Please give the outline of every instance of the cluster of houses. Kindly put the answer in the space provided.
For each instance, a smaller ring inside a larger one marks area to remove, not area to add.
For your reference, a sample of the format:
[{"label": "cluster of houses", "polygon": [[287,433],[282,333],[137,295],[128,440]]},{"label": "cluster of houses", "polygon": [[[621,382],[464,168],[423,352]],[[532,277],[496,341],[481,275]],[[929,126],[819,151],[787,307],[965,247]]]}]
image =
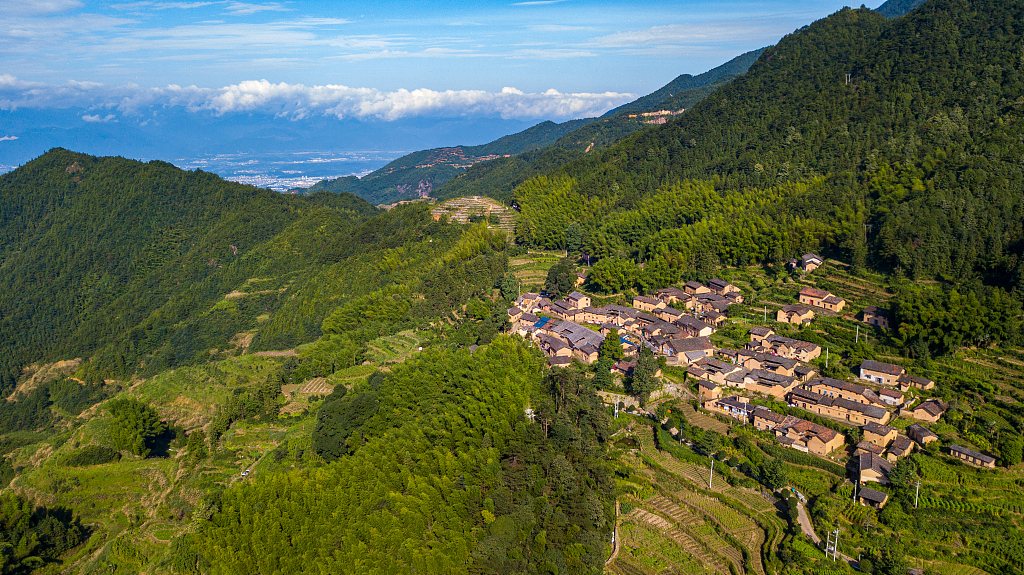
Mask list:
[{"label": "cluster of houses", "polygon": [[[568,365],[574,358],[586,364],[596,361],[606,334],[618,329],[626,357],[634,357],[642,345],[667,359],[668,364],[688,366],[688,375],[698,380],[698,387],[705,409],[748,422],[759,429],[773,431],[780,444],[824,456],[845,444],[845,436],[831,429],[792,416],[778,414],[762,406],[752,406],[744,396],[723,397],[723,389],[732,388],[773,398],[814,414],[861,427],[864,437],[854,452],[861,462],[861,483],[873,481],[884,483],[894,462],[939,437],[919,424],[911,425],[903,435],[888,424],[895,414],[925,422],[937,422],[950,406],[938,399],[916,402],[906,394],[911,389],[932,390],[935,381],[907,373],[905,367],[866,359],[859,367],[859,378],[873,387],[817,375],[808,363],[822,354],[819,344],[781,336],[768,327],[752,327],[749,342],[740,350],[714,347],[709,338],[725,321],[728,306],[744,302],[740,288],[716,278],[705,284],[692,282],[634,298],[631,307],[617,305],[593,306],[590,297],[577,291],[553,301],[536,293],[522,294],[508,312],[513,331],[536,342],[548,356],[550,366]],[[815,317],[814,308],[840,314],[847,302],[828,291],[806,286],[798,293],[799,305],[786,305],[776,312],[777,322],[804,325]],[[949,454],[975,466],[994,467],[994,458],[954,444]],[[889,310],[870,306],[863,310],[863,322],[886,329],[889,325]],[[790,261],[790,266],[808,273],[822,265],[823,259],[812,253]],[[886,494],[865,487],[859,497],[864,504],[884,507]],[[614,368],[625,374],[636,360],[617,363]]]},{"label": "cluster of houses", "polygon": [[[536,293],[523,294],[507,312],[513,331],[537,342],[547,354],[551,365],[569,364],[573,357],[585,363],[596,361],[601,341],[613,329],[621,331],[625,355],[634,355],[642,344],[666,359],[670,365],[687,365],[713,354],[714,348],[708,338],[726,319],[725,311],[729,305],[744,302],[738,287],[722,280],[713,279],[707,285],[689,281],[683,288],[672,287],[659,290],[650,296],[636,296],[631,307],[616,305],[593,307],[591,297],[579,292],[572,292],[562,299],[552,301]],[[579,324],[600,326],[596,332]]]}]

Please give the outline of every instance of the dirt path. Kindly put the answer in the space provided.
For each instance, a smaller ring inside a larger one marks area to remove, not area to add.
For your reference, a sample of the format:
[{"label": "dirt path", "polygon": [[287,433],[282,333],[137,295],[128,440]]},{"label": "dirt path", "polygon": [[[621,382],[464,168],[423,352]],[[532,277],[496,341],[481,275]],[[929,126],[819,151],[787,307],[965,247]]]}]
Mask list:
[{"label": "dirt path", "polygon": [[816,534],[811,523],[809,516],[803,503],[798,503],[798,517],[802,532],[810,538],[816,545],[821,543],[820,539]]},{"label": "dirt path", "polygon": [[620,503],[617,499],[616,504],[616,514],[615,525],[613,533],[613,537],[614,541],[613,546],[613,551],[609,558],[605,563],[606,567],[611,565],[611,564],[617,557],[619,552],[620,546],[619,538],[618,521],[620,509]]}]

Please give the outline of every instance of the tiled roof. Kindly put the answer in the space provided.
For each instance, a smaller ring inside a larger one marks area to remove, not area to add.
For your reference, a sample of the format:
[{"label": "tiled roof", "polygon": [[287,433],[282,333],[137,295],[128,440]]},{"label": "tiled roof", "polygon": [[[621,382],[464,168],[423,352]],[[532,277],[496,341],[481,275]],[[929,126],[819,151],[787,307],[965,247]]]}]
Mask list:
[{"label": "tiled roof", "polygon": [[913,424],[906,429],[907,434],[913,439],[919,443],[923,443],[925,439],[931,438],[938,439],[937,434],[919,424]]},{"label": "tiled roof", "polygon": [[868,370],[891,375],[898,376],[904,373],[905,369],[901,366],[869,360],[864,360],[860,366],[861,370]]},{"label": "tiled roof", "polygon": [[808,387],[828,386],[859,395],[863,395],[868,388],[863,386],[840,380],[832,378],[821,378],[807,383]]},{"label": "tiled roof", "polygon": [[831,294],[829,292],[815,288],[809,287],[805,287],[800,290],[799,294],[807,296],[821,299],[825,298]]},{"label": "tiled roof", "polygon": [[958,445],[953,445],[950,447],[950,451],[972,457],[985,463],[991,463],[995,462],[995,458]]},{"label": "tiled roof", "polygon": [[860,455],[859,464],[860,471],[862,472],[870,470],[887,475],[891,472],[893,465],[889,462],[872,453],[868,452]]},{"label": "tiled roof", "polygon": [[893,441],[889,448],[889,452],[899,456],[905,455],[913,447],[913,443],[911,439],[904,435],[898,435]]},{"label": "tiled roof", "polygon": [[750,329],[750,335],[762,337],[766,337],[774,333],[770,328],[760,326],[756,326]]},{"label": "tiled roof", "polygon": [[887,500],[889,496],[885,493],[874,489],[863,487],[859,490],[858,497],[872,502],[878,504],[884,504]]},{"label": "tiled roof", "polygon": [[886,425],[882,425],[875,422],[869,422],[862,427],[863,430],[881,436],[885,436],[892,432],[895,429]]},{"label": "tiled roof", "polygon": [[947,407],[945,403],[936,399],[930,399],[913,408],[913,411],[922,410],[934,417],[941,416],[945,411]]},{"label": "tiled roof", "polygon": [[770,409],[762,406],[756,406],[753,412],[753,415],[777,424],[779,424],[786,420],[786,416],[781,414],[776,413]]},{"label": "tiled roof", "polygon": [[683,353],[693,351],[713,349],[713,346],[706,337],[675,339],[669,341],[668,344],[675,353]]}]

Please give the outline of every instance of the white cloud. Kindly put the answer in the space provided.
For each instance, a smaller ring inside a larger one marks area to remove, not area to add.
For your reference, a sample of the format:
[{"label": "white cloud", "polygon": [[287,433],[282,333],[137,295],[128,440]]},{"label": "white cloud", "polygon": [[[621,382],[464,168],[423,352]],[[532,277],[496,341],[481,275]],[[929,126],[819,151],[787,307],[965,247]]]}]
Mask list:
[{"label": "white cloud", "polygon": [[623,31],[591,39],[591,43],[600,47],[623,48],[659,45],[692,45],[713,42],[730,42],[747,40],[752,37],[765,37],[775,39],[791,30],[791,25],[777,20],[760,20],[758,21],[729,21],[666,25]]},{"label": "white cloud", "polygon": [[81,7],[82,3],[77,0],[4,0],[3,5],[3,11],[7,14],[29,14],[33,15],[48,14],[55,14],[67,12]]},{"label": "white cloud", "polygon": [[594,30],[594,27],[584,26],[558,25],[534,25],[528,26],[528,29],[535,31],[548,32],[582,31]]},{"label": "white cloud", "polygon": [[225,9],[232,14],[239,15],[249,15],[266,11],[288,11],[292,9],[280,5],[279,3],[254,4],[239,2],[231,2]]},{"label": "white cloud", "polygon": [[597,115],[633,99],[635,95],[615,92],[595,93],[562,93],[552,89],[539,93],[527,93],[509,86],[497,93],[480,90],[457,90],[403,89],[387,92],[372,88],[356,88],[340,85],[305,86],[301,84],[273,83],[266,80],[251,80],[216,89],[172,85],[164,88],[145,88],[133,85],[109,86],[94,83],[70,82],[59,86],[21,81],[10,75],[0,75],[0,109],[9,110],[20,108],[85,108],[92,112],[82,117],[87,122],[116,122],[115,110],[122,115],[140,115],[171,107],[179,107],[194,113],[212,113],[218,115],[237,113],[257,113],[297,119],[320,116],[391,121],[418,116],[447,117],[498,116],[506,119],[573,118]]},{"label": "white cloud", "polygon": [[8,141],[20,139],[19,138],[18,136],[2,136],[1,138],[0,136],[0,141]]}]

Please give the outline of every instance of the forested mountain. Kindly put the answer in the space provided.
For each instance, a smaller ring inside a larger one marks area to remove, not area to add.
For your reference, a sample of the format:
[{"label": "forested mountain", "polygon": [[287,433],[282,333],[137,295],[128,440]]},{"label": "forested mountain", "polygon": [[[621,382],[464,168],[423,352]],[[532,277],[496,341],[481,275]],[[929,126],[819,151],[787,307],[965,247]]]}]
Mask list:
[{"label": "forested mountain", "polygon": [[[643,118],[629,118],[630,113],[688,108],[721,86],[746,71],[764,49],[759,49],[741,55],[718,67],[696,76],[683,74],[657,91],[610,111],[599,118],[572,120],[557,124],[548,120],[521,132],[503,137],[484,145],[424,150],[408,154],[361,178],[352,176],[319,182],[307,190],[310,194],[319,191],[345,191],[366,199],[375,204],[385,204],[427,195],[444,199],[468,195],[480,195],[476,189],[467,189],[464,181],[439,191],[445,184],[475,166],[487,171],[499,169],[503,179],[529,165],[535,173],[561,163],[566,156],[561,149],[582,151],[605,147],[648,125]],[[516,157],[536,150],[547,150],[546,155],[531,154],[521,159]],[[512,189],[502,181],[501,188]]]},{"label": "forested mountain", "polygon": [[566,134],[594,120],[589,118],[556,123],[547,120],[519,133],[509,135],[483,145],[423,150],[408,154],[363,177],[350,176],[319,182],[307,190],[294,190],[303,193],[315,193],[320,191],[352,193],[376,204],[387,204],[431,194],[434,190],[472,165],[500,156],[514,155],[549,146]]},{"label": "forested mountain", "polygon": [[896,18],[907,14],[919,5],[923,4],[925,0],[888,0],[876,9],[880,13],[887,18]]},{"label": "forested mountain", "polygon": [[[848,261],[915,278],[941,278],[969,284],[979,280],[1011,290],[1024,290],[1024,177],[1022,173],[1024,60],[1020,48],[1024,26],[1024,2],[934,0],[902,18],[887,20],[876,11],[846,9],[793,33],[763,53],[747,74],[734,80],[667,125],[643,131],[607,150],[575,160],[539,179],[520,186],[514,196],[523,211],[518,237],[529,245],[563,246],[565,225],[577,220],[585,231],[584,251],[592,255],[648,263],[644,285],[665,284],[693,267],[692,253],[707,253],[725,265],[781,261],[806,250],[819,249]],[[800,220],[780,225],[782,216]]]},{"label": "forested mountain", "polygon": [[610,118],[624,114],[649,111],[671,107],[665,102],[685,91],[706,87],[720,83],[724,79],[744,74],[763,52],[767,48],[761,48],[740,55],[725,63],[708,71],[695,76],[688,74],[682,74],[661,88],[650,94],[611,110],[600,117],[602,119]]}]

